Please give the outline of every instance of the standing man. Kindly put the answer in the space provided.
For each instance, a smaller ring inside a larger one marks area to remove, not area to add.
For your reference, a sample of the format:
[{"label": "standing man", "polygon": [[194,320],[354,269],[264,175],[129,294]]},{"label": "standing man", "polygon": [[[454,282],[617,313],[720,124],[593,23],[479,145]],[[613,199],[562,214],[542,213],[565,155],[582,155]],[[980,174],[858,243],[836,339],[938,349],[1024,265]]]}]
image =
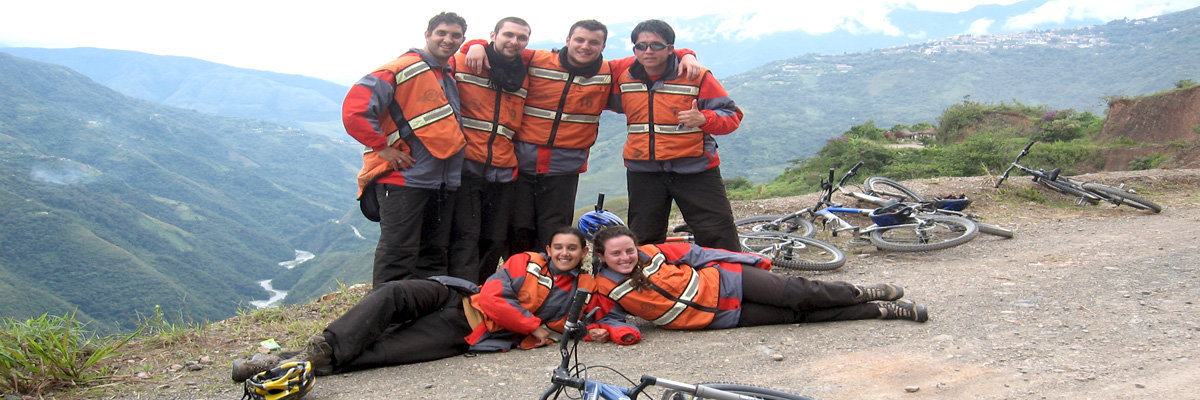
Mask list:
[{"label": "standing man", "polygon": [[465,20],[455,13],[443,12],[430,19],[425,34],[426,43],[423,49],[413,49],[361,79],[351,88],[343,103],[343,121],[348,133],[365,146],[362,169],[358,175],[360,201],[369,204],[374,200],[381,231],[374,262],[373,283],[375,289],[390,281],[447,274],[447,251],[453,203],[453,191],[459,186],[466,142],[459,120],[460,99],[449,60],[462,44],[466,28]]},{"label": "standing man", "polygon": [[[517,173],[517,160],[512,139],[520,127],[525,103],[527,67],[522,56],[529,39],[531,30],[527,22],[517,17],[507,17],[499,21],[490,35],[491,41],[485,48],[490,67],[477,72],[459,67],[455,74],[462,100],[462,127],[467,136],[466,158],[462,173],[462,184],[456,193],[450,254],[449,275],[479,283],[495,272],[500,258],[508,254],[508,232],[513,210]],[[460,52],[453,57],[456,66],[466,66],[466,54]]]},{"label": "standing man", "polygon": [[636,63],[618,77],[610,104],[613,109],[626,114],[628,137],[623,151],[627,172],[627,186],[629,194],[629,227],[640,239],[639,245],[665,242],[667,224],[672,200],[678,205],[685,221],[691,228],[699,246],[741,251],[731,209],[720,173],[716,142],[712,135],[724,135],[737,130],[743,115],[711,72],[705,71],[695,78],[683,77],[676,73],[677,56],[673,53],[675,36],[673,29],[664,21],[652,19],[639,23],[631,33]]},{"label": "standing man", "polygon": [[[632,58],[607,61],[601,59],[608,33],[606,25],[594,20],[581,20],[571,26],[564,49],[555,51],[537,50],[524,52],[528,58],[528,90],[521,126],[514,143],[519,166],[516,200],[517,207],[512,222],[513,228],[511,242],[513,251],[533,251],[546,245],[557,227],[573,224],[574,204],[580,174],[586,171],[590,148],[597,138],[601,112],[606,108],[614,76],[622,73],[634,62]],[[682,73],[691,76],[699,73],[693,51],[680,50]],[[471,41],[467,67],[478,68],[479,64],[470,60],[482,43]]]}]

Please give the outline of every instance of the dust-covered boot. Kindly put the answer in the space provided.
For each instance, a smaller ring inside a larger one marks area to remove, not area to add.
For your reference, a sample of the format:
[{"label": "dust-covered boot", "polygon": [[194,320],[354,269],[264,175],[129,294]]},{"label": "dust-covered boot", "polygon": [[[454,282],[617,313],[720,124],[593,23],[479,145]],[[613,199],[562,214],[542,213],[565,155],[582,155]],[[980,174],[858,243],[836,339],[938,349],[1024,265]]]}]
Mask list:
[{"label": "dust-covered boot", "polygon": [[318,334],[310,337],[307,345],[298,353],[283,361],[282,363],[307,361],[318,375],[325,375],[329,374],[332,368],[332,349],[323,334]]},{"label": "dust-covered boot", "polygon": [[273,354],[256,354],[249,359],[237,359],[233,361],[231,376],[232,380],[236,382],[242,382],[259,373],[270,369],[280,364],[281,360],[279,357]]},{"label": "dust-covered boot", "polygon": [[904,294],[904,289],[900,286],[888,283],[889,284],[878,284],[867,286],[854,286],[858,291],[857,300],[864,303],[871,301],[893,301],[901,298]]},{"label": "dust-covered boot", "polygon": [[907,300],[878,302],[881,314],[881,319],[894,319],[909,320],[923,323],[928,320],[928,312],[926,307]]}]

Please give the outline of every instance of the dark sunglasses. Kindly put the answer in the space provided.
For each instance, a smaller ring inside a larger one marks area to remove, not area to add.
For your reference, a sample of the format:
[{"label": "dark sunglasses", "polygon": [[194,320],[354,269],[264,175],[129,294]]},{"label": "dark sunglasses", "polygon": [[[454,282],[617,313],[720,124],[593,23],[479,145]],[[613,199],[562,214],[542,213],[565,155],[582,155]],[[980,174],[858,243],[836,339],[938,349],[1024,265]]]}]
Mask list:
[{"label": "dark sunglasses", "polygon": [[633,47],[636,50],[643,51],[648,48],[656,51],[660,51],[665,49],[669,46],[663,42],[659,42],[641,42],[635,43]]}]

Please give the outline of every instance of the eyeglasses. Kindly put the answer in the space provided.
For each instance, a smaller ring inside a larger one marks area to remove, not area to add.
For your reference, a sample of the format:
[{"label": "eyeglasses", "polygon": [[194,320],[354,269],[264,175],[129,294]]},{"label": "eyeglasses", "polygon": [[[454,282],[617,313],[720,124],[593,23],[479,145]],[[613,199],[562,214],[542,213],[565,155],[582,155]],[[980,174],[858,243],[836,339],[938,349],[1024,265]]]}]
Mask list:
[{"label": "eyeglasses", "polygon": [[660,51],[666,49],[669,45],[662,42],[654,41],[656,42],[639,42],[634,44],[634,49],[640,51],[644,51],[648,49],[652,49],[656,51]]}]

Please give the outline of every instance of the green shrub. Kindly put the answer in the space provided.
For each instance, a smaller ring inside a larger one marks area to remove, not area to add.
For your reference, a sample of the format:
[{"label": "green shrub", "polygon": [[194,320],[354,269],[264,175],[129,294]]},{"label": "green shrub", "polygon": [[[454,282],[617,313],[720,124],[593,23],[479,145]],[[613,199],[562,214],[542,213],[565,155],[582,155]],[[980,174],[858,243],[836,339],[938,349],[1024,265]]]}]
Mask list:
[{"label": "green shrub", "polygon": [[1157,168],[1166,158],[1166,156],[1162,154],[1136,158],[1130,161],[1129,166],[1129,170],[1144,170]]},{"label": "green shrub", "polygon": [[113,355],[131,339],[140,332],[118,339],[94,337],[72,314],[64,316],[50,316],[46,314],[22,322],[7,317],[0,328],[0,392],[11,392],[38,395],[43,391],[60,387],[89,384],[109,375],[109,371],[98,367],[99,362]]}]

